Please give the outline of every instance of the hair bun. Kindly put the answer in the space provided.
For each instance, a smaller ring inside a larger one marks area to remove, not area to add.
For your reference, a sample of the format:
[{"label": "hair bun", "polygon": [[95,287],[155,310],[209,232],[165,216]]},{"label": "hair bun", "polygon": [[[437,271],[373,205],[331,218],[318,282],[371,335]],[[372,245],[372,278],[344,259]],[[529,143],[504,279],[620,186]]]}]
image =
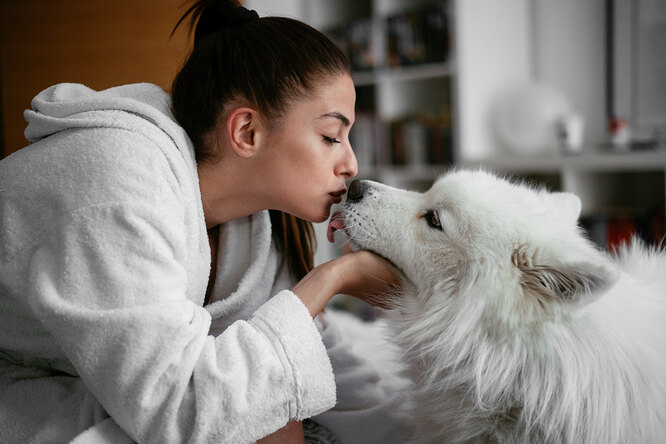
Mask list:
[{"label": "hair bun", "polygon": [[224,20],[225,24],[231,26],[240,24],[252,20],[260,18],[258,14],[255,10],[249,10],[244,7],[240,6],[233,9],[230,14],[227,15]]},{"label": "hair bun", "polygon": [[258,13],[253,10],[249,10],[242,6],[233,6],[230,8],[220,7],[218,3],[209,4],[211,6],[202,10],[195,31],[195,45],[204,36],[218,32],[228,28],[240,25],[248,21],[259,19]]},{"label": "hair bun", "polygon": [[194,29],[194,45],[196,46],[204,36],[218,32],[231,27],[240,25],[248,21],[259,19],[259,15],[255,10],[251,10],[239,5],[237,1],[233,0],[198,0],[190,7],[180,19],[172,32],[172,36],[179,25],[189,17],[190,25],[190,30]]}]

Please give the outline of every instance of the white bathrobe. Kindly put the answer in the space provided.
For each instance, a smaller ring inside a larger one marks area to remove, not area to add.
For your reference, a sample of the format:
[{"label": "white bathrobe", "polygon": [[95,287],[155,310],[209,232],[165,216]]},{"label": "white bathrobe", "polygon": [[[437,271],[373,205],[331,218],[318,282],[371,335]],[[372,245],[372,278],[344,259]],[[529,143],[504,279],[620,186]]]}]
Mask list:
[{"label": "white bathrobe", "polygon": [[[318,316],[315,322],[320,331],[334,371],[337,390],[337,401],[335,407],[314,417],[314,421],[324,426],[334,434],[340,444],[386,444],[406,442],[410,431],[403,417],[405,406],[401,405],[400,390],[408,382],[399,375],[397,363],[398,350],[387,341],[388,335],[383,322],[363,322],[350,314],[329,309]],[[217,281],[212,296],[212,304],[207,306],[213,317],[211,334],[219,334],[238,319],[246,319],[272,295],[295,285],[271,241],[270,219],[266,211],[250,217],[232,221],[221,228],[218,259]]]},{"label": "white bathrobe", "polygon": [[[212,305],[202,307],[211,261],[192,146],[184,131],[171,117],[168,95],[152,84],[129,85],[98,92],[78,84],[60,84],[39,93],[26,113],[26,137],[32,144],[0,162],[0,443],[65,442],[245,443],[253,441],[282,427],[289,419],[303,420],[333,408],[336,401],[336,379],[321,335],[331,348],[340,343],[338,331],[318,327],[300,300],[290,290],[291,282],[272,243],[267,211],[226,224],[221,229],[217,279]],[[357,375],[358,392],[369,395],[362,403],[352,399],[346,405],[360,414],[347,421],[348,411],[344,402],[321,418],[330,428],[350,431],[365,443],[357,424],[378,423],[373,436],[379,443],[390,428],[376,418],[388,397],[372,369],[357,371],[355,357],[343,349],[339,354],[348,374]]]}]

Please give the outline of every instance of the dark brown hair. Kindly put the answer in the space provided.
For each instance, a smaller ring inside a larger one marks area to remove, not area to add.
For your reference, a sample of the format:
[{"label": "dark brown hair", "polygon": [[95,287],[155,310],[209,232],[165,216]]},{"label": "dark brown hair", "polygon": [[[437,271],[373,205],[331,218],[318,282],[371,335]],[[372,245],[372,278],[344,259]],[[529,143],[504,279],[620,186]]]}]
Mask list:
[{"label": "dark brown hair", "polygon": [[[196,0],[176,24],[175,31],[182,22],[189,18],[191,31],[194,27],[194,43],[192,51],[172,84],[172,112],[193,142],[197,162],[213,161],[217,154],[206,142],[206,138],[214,128],[226,104],[235,99],[245,99],[260,111],[269,124],[277,126],[293,102],[311,96],[320,84],[341,74],[349,74],[351,69],[348,59],[338,47],[319,31],[299,21],[284,17],[259,17],[243,8],[235,0]],[[316,246],[312,223],[272,209],[270,213],[275,243],[286,259],[292,276],[300,279],[313,268],[313,253]]]}]

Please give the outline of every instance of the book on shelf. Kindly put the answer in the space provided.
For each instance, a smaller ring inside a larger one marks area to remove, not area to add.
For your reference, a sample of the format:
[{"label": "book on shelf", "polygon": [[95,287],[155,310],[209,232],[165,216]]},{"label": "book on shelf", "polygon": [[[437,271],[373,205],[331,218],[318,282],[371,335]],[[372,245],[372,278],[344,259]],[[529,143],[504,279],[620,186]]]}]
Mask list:
[{"label": "book on shelf", "polygon": [[379,148],[382,144],[383,138],[381,134],[382,129],[380,121],[374,113],[360,113],[356,115],[355,123],[350,132],[349,139],[357,159],[359,170],[365,170],[370,169],[382,162],[380,155]]},{"label": "book on shelf", "polygon": [[386,65],[390,67],[397,67],[446,61],[449,51],[449,37],[448,20],[444,3],[439,2],[420,9],[406,11],[386,17]]},{"label": "book on shelf", "polygon": [[359,169],[371,169],[380,165],[419,167],[430,165],[448,165],[453,163],[453,149],[451,121],[447,113],[441,113],[437,115],[421,115],[385,121],[373,113],[359,113],[356,117],[356,121],[350,132],[349,138],[357,159]]},{"label": "book on shelf", "polygon": [[381,43],[373,22],[372,18],[361,18],[326,30],[325,33],[334,43],[346,53],[350,61],[353,71],[357,72],[361,72],[373,69],[383,63],[384,55],[383,57]]},{"label": "book on shelf", "polygon": [[387,123],[388,127],[389,153],[388,158],[391,165],[418,167],[429,165],[447,165],[453,163],[453,147],[451,123],[450,118],[444,113],[438,116],[422,115],[393,120]]},{"label": "book on shelf", "polygon": [[324,31],[348,56],[355,72],[361,72],[384,67],[398,67],[441,62],[448,59],[450,40],[448,20],[445,3],[440,1],[422,8],[406,11],[375,20],[370,17],[361,17]]}]

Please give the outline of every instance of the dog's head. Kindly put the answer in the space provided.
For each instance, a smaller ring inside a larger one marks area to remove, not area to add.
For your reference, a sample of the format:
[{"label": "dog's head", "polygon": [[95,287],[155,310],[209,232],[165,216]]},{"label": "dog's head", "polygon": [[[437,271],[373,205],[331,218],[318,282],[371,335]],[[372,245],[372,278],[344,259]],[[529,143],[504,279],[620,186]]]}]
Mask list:
[{"label": "dog's head", "polygon": [[344,223],[353,248],[370,250],[388,259],[400,269],[416,290],[407,295],[423,308],[437,309],[454,306],[467,309],[475,307],[477,314],[486,318],[490,316],[505,323],[524,324],[561,312],[563,307],[578,308],[587,305],[611,279],[610,265],[603,256],[583,235],[577,222],[581,207],[579,198],[570,193],[553,193],[506,180],[486,172],[461,170],[450,173],[437,180],[429,191],[421,194],[397,189],[369,181],[352,182],[344,207]]}]

